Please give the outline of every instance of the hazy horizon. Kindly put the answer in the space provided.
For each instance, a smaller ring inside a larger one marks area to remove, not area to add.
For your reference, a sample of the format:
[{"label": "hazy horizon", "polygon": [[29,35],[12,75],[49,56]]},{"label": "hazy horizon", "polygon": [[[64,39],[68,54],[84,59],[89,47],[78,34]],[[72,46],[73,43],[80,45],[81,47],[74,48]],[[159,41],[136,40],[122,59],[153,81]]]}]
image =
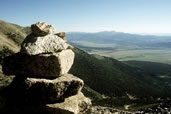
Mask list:
[{"label": "hazy horizon", "polygon": [[125,33],[131,34],[142,35],[146,35],[159,36],[171,36],[171,33],[142,33],[136,32],[138,33],[134,32],[126,32],[111,30],[105,30],[103,31],[86,31],[88,32],[84,31],[69,31],[66,33],[75,33],[73,32],[78,33],[94,33],[107,32],[112,32]]}]

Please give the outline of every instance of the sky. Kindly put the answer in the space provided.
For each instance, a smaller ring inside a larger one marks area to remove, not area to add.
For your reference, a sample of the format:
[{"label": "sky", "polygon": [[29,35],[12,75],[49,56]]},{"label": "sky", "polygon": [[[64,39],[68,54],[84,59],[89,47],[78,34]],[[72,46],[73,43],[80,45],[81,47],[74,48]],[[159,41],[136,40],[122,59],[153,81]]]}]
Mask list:
[{"label": "sky", "polygon": [[69,32],[89,32],[110,31],[114,31],[131,33],[154,34],[171,34],[171,0],[0,0],[0,19],[12,23],[18,24],[22,26],[28,26],[39,21],[47,22],[47,23],[55,25],[56,29],[56,32],[62,32],[60,31]]}]

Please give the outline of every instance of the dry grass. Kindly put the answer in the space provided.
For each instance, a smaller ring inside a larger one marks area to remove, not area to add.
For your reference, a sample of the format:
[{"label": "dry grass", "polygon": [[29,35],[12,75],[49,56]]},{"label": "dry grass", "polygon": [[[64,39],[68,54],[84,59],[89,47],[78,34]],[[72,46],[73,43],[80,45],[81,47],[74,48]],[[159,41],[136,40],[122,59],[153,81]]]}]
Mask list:
[{"label": "dry grass", "polygon": [[20,49],[19,45],[18,47],[17,44],[12,40],[7,38],[7,36],[1,33],[0,34],[0,49],[2,49],[2,47],[6,46],[7,47],[11,50],[15,52],[18,52]]}]

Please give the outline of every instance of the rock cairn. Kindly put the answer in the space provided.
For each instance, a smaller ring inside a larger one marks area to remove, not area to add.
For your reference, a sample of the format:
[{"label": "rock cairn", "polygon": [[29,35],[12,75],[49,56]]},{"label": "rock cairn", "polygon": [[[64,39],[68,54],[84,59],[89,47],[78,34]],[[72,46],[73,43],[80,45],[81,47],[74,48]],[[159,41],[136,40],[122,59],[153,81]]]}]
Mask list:
[{"label": "rock cairn", "polygon": [[86,98],[81,91],[84,84],[83,80],[68,73],[73,63],[74,59],[74,53],[72,50],[72,46],[66,43],[65,32],[54,34],[55,27],[44,22],[39,22],[31,26],[32,33],[26,37],[21,46],[21,51],[11,56],[5,57],[3,64],[3,69],[4,74],[9,75],[16,75],[13,81],[6,91],[4,104],[2,113],[8,113],[8,112],[28,114],[36,113],[55,114],[73,114],[84,113],[88,108],[91,104],[90,99]]}]

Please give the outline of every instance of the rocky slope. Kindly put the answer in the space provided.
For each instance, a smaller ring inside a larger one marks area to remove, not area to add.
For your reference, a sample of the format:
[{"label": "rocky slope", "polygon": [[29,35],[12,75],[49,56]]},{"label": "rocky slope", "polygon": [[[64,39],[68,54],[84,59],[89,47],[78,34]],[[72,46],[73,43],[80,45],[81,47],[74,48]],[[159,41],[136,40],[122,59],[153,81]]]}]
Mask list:
[{"label": "rocky slope", "polygon": [[[85,97],[81,91],[84,85],[84,81],[73,75],[72,74],[68,74],[68,72],[71,67],[73,63],[74,57],[74,52],[70,49],[66,48],[69,46],[64,40],[57,36],[52,33],[54,28],[46,23],[42,22],[37,23],[32,25],[32,33],[23,41],[20,52],[17,53],[4,58],[2,66],[3,73],[7,75],[15,75],[15,76],[11,84],[2,91],[0,103],[1,104],[0,111],[1,114],[16,113],[23,113],[28,114],[32,113],[61,114],[76,114],[85,112],[91,104],[91,100]],[[45,41],[48,36],[49,42]],[[42,71],[46,71],[43,74]],[[50,44],[54,44],[50,46]]]},{"label": "rocky slope", "polygon": [[5,46],[14,51],[14,52],[18,52],[19,51],[21,42],[22,42],[27,35],[31,32],[29,27],[22,27],[18,25],[14,24],[8,23],[2,20],[0,20],[0,48],[1,50],[3,46]]},{"label": "rocky slope", "polygon": [[[118,105],[120,106],[125,104],[126,103],[130,103],[131,99],[131,103],[135,103],[135,99],[139,100],[148,99],[147,101],[151,99],[151,98],[154,99],[161,96],[166,97],[170,95],[170,87],[159,79],[155,77],[152,73],[145,72],[143,69],[131,66],[118,61],[114,59],[95,55],[90,55],[80,49],[74,48],[75,58],[75,60],[70,72],[71,73],[83,79],[86,85],[89,89],[85,89],[85,87],[83,92],[88,96],[92,98],[93,98],[93,103],[97,104],[98,103],[102,105],[106,105],[111,106]],[[30,33],[29,28],[24,28],[17,25],[7,23],[3,21],[0,22],[4,23],[0,25],[2,29],[1,34],[5,35],[5,39],[10,41],[14,41],[11,43],[15,45],[19,48],[14,48],[17,50],[20,48],[19,44],[23,41],[25,36],[23,34],[25,34]],[[13,50],[13,47],[11,47],[7,45],[4,46],[7,46],[9,50]],[[16,35],[5,34],[9,32],[15,33]],[[115,98],[121,98],[121,101],[119,101]],[[7,26],[8,29],[4,29],[4,26]],[[4,54],[3,56],[10,55],[8,54]],[[59,36],[63,36],[62,34],[58,34]],[[20,36],[20,31],[23,32]],[[5,42],[2,43],[6,44]],[[2,53],[2,48],[1,51]]]},{"label": "rocky slope", "polygon": [[[69,71],[80,76],[85,82],[89,87],[101,93],[102,94],[109,96],[127,96],[128,94],[139,97],[153,96],[156,97],[161,96],[166,86],[167,86],[167,89],[170,89],[169,85],[166,84],[156,77],[154,76],[150,73],[144,71],[143,69],[128,65],[111,58],[94,55],[90,55],[85,52],[75,48],[74,52],[76,53],[75,60],[72,69]],[[79,68],[85,68],[83,69],[77,69]],[[157,83],[152,83],[155,82]],[[169,92],[168,95],[169,97]]]}]

